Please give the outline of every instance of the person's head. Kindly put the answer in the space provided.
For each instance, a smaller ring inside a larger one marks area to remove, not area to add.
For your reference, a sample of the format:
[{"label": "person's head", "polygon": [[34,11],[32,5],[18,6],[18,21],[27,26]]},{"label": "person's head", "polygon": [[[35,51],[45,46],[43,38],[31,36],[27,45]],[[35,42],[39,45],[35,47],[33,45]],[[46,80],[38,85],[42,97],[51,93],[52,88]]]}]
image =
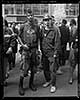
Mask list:
[{"label": "person's head", "polygon": [[67,24],[67,20],[65,19],[63,19],[62,22],[63,25],[66,25]]},{"label": "person's head", "polygon": [[33,14],[30,8],[29,10],[28,8],[27,13],[27,19],[31,22],[33,19]]},{"label": "person's head", "polygon": [[47,26],[49,26],[50,20],[50,16],[49,15],[45,15],[43,19],[43,23]]},{"label": "person's head", "polygon": [[76,20],[75,19],[71,19],[70,24],[70,26],[76,25]]}]

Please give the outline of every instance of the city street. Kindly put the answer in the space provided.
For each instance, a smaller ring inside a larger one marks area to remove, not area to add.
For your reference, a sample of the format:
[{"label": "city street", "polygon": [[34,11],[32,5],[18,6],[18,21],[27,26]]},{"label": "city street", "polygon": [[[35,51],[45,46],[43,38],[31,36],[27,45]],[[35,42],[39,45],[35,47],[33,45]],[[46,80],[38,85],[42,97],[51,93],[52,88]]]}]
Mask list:
[{"label": "city street", "polygon": [[[60,96],[58,97],[63,96],[70,96],[68,97],[73,96],[77,96],[78,92],[78,89],[76,75],[76,71],[75,69],[74,76],[74,81],[72,85],[68,84],[69,68],[68,64],[66,64],[66,65],[62,67],[63,75],[57,75],[57,82],[56,87],[57,85],[57,91],[54,93],[50,93],[50,86],[46,88],[43,88],[42,86],[44,82],[45,84],[45,80],[44,76],[43,71],[39,73],[35,74],[34,84],[35,84],[37,88],[38,88],[36,92],[34,92],[29,89],[29,84],[28,86],[29,80],[29,76],[25,78],[24,82],[25,94],[23,97],[54,97],[58,96],[56,97]],[[12,71],[11,70],[10,76],[8,80],[8,86],[4,88],[4,97],[20,97],[20,95],[18,93],[18,86],[19,82],[20,70],[19,71],[20,65],[20,55],[21,54],[17,53],[16,66]]]},{"label": "city street", "polygon": [[[68,59],[68,55],[69,53],[68,51],[72,50],[70,53],[69,62],[71,59],[72,66],[76,61],[77,56],[78,52],[78,30],[79,24],[78,26],[79,14],[79,5],[77,2],[76,4],[72,3],[66,4],[68,3],[59,4],[53,3],[55,4],[45,4],[47,3],[41,4],[29,4],[25,3],[18,4],[15,3],[11,4],[2,4],[2,8],[3,28],[3,33],[4,37],[3,46],[3,52],[5,52],[0,55],[3,55],[4,53],[4,58],[6,58],[5,54],[13,51],[18,53],[16,55],[16,63],[15,68],[13,68],[10,72],[10,74],[8,80],[8,85],[4,87],[4,97],[21,97],[18,93],[19,89],[20,74],[20,68],[21,56],[19,52],[20,44],[23,45],[23,49],[27,50],[26,49],[26,43],[30,49],[28,49],[34,52],[34,49],[32,48],[36,48],[38,43],[38,50],[40,50],[42,48],[44,55],[45,60],[48,55],[49,57],[48,59],[53,56],[56,57],[56,53],[59,51],[62,51],[60,55],[61,55],[61,60],[64,65],[65,58],[66,59]],[[80,83],[78,87],[78,80],[77,81],[78,75],[78,67],[77,65],[73,74],[73,84],[69,84],[68,82],[69,80],[70,68],[68,60],[66,60],[66,62],[65,66],[62,66],[61,71],[64,73],[61,75],[57,74],[57,76],[56,85],[57,89],[55,93],[50,93],[51,86],[49,86],[46,88],[43,87],[43,85],[46,81],[44,75],[43,70],[35,74],[34,80],[34,84],[37,88],[37,90],[38,91],[34,92],[29,88],[29,81],[30,75],[24,78],[24,82],[23,86],[25,91],[25,95],[23,96],[22,97],[71,97],[78,97],[78,88],[80,85]],[[18,39],[18,48],[18,52],[17,52],[16,43],[16,38]],[[6,71],[6,66],[7,68],[6,62],[4,67],[5,73]],[[2,67],[0,66],[1,67],[0,76],[2,76]],[[48,68],[46,66],[47,60],[46,61],[46,63],[44,60],[45,67]],[[1,85],[3,81],[2,78],[0,83]],[[33,55],[31,59],[35,59]],[[41,44],[41,46],[39,46],[39,41]],[[17,38],[18,36],[21,38]],[[10,55],[10,59],[12,58]],[[60,46],[61,48],[61,49],[59,48]],[[67,52],[65,52],[66,50],[67,50]]]}]

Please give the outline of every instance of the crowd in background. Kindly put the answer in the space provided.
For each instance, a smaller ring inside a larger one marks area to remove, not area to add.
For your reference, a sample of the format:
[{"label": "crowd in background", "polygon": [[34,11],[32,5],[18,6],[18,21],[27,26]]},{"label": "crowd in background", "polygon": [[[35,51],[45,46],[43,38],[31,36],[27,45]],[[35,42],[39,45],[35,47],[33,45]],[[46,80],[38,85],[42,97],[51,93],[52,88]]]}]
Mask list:
[{"label": "crowd in background", "polygon": [[[60,43],[61,48],[58,58],[59,58],[58,61],[59,66],[57,70],[56,69],[56,73],[63,74],[63,72],[61,70],[61,66],[65,66],[66,60],[69,60],[71,68],[70,67],[70,72],[69,83],[72,84],[73,82],[73,73],[78,60],[77,57],[78,59],[78,54],[75,52],[78,52],[77,41],[78,43],[78,30],[77,21],[76,23],[75,19],[71,19],[70,23],[69,21],[68,23],[66,19],[62,19],[62,22],[57,23],[55,20],[54,16],[51,16],[48,15],[44,16],[44,17],[40,23],[39,24],[37,19],[34,20],[35,25],[37,25],[41,28],[40,29],[44,36],[46,35],[46,31],[45,33],[44,30],[47,30],[48,27],[47,26],[47,20],[51,19],[51,22],[53,25],[55,32],[57,32],[60,38],[60,41],[61,45]],[[9,66],[4,68],[5,72],[4,81],[4,84],[6,84],[8,83],[5,83],[5,80],[8,78],[10,70],[13,70],[11,69],[15,68],[16,54],[18,51],[18,44],[20,44],[18,38],[18,37],[20,33],[20,28],[23,24],[24,25],[25,22],[20,24],[21,23],[17,24],[14,22],[11,24],[7,22],[7,21],[3,19],[4,22],[2,22],[6,24],[2,26],[4,27],[2,28],[4,28],[5,25],[7,28],[6,27],[6,32],[7,30],[8,27],[9,28],[9,34],[8,34],[10,38],[10,44],[9,42],[10,47],[8,45],[7,50],[4,51],[8,54],[8,56],[3,55],[5,56],[5,60],[4,62],[8,62]],[[49,83],[48,81],[46,85],[49,85]],[[7,63],[5,63],[4,67],[5,66],[6,66]],[[56,52],[54,56],[55,58],[56,54]],[[11,50],[10,46],[11,47],[13,48]],[[8,57],[8,59],[6,59],[6,57]],[[46,62],[48,61],[44,62],[44,63],[48,63]],[[48,23],[48,24],[49,25],[51,24]],[[3,36],[5,33],[3,30],[4,33]],[[43,55],[45,54],[43,53],[42,53]],[[71,24],[66,24],[69,23]],[[46,61],[46,56],[45,59]],[[49,28],[50,27],[51,27],[50,25]],[[4,41],[6,41],[5,39]],[[56,80],[55,78],[54,80]],[[7,35],[6,36],[7,38]],[[43,51],[44,53],[44,50]],[[45,85],[44,86],[45,88]],[[54,91],[54,88],[53,89]]]}]

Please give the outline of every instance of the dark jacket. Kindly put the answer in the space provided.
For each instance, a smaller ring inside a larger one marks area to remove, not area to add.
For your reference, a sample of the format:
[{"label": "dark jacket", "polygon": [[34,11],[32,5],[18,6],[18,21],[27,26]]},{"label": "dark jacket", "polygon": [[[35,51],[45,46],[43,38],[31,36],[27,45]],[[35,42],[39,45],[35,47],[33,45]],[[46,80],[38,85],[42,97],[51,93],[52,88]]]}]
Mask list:
[{"label": "dark jacket", "polygon": [[74,42],[73,43],[72,47],[74,48],[78,48],[78,32],[77,27],[73,27],[72,30],[73,33],[72,34],[70,40],[71,38],[70,42]]},{"label": "dark jacket", "polygon": [[66,44],[68,41],[69,43],[70,35],[70,31],[68,26],[62,25],[58,28],[60,29],[61,37],[61,45]]},{"label": "dark jacket", "polygon": [[8,28],[4,28],[6,29],[3,29],[4,40],[3,41],[3,50],[4,50],[3,52],[5,55],[9,47],[12,47],[12,50],[15,46],[15,38],[12,34],[12,31]]},{"label": "dark jacket", "polygon": [[50,57],[54,55],[55,54],[56,55],[60,50],[60,35],[59,31],[57,27],[53,26],[54,27],[49,28],[49,30],[48,30],[46,35],[43,39],[42,44],[43,53],[48,57]]}]

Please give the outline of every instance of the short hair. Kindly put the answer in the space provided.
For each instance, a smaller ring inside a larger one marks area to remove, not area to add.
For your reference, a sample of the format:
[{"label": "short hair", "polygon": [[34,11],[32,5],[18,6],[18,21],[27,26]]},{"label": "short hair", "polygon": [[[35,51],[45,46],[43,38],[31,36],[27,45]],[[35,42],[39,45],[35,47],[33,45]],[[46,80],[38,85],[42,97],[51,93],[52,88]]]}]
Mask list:
[{"label": "short hair", "polygon": [[27,9],[27,13],[32,14],[33,14],[31,9]]},{"label": "short hair", "polygon": [[75,19],[71,19],[70,23],[71,21],[72,23],[72,24],[76,25],[76,20]]},{"label": "short hair", "polygon": [[62,23],[66,25],[67,24],[67,20],[65,18],[64,20],[63,18]]}]

